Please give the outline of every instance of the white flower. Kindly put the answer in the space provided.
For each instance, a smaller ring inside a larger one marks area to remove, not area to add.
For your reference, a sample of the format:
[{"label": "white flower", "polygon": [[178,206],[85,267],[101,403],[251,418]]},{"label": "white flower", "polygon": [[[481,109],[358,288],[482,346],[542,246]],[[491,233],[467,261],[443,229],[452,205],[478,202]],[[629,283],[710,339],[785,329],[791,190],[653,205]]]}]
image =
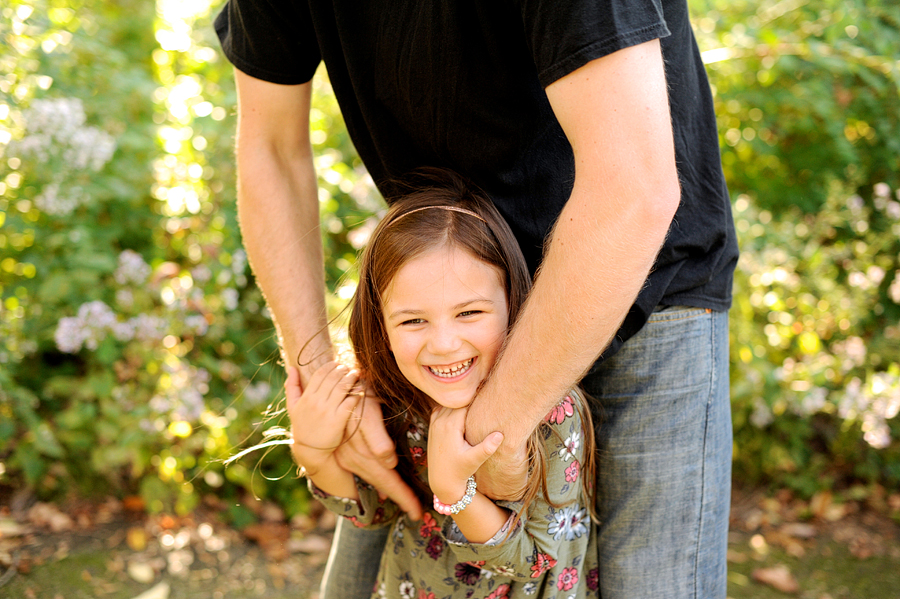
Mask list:
[{"label": "white flower", "polygon": [[265,402],[268,398],[271,392],[271,385],[264,381],[256,383],[248,384],[243,393],[244,399],[249,405],[255,405]]},{"label": "white flower", "polygon": [[576,456],[581,444],[581,434],[579,431],[575,431],[564,441],[564,447],[560,449],[559,456],[562,461],[567,461],[572,458],[576,457]]},{"label": "white flower", "polygon": [[537,585],[533,582],[529,582],[524,585],[523,589],[526,595],[532,595],[536,593],[537,589]]},{"label": "white flower", "polygon": [[225,288],[221,293],[221,295],[225,309],[229,311],[235,310],[237,308],[238,304],[239,295],[237,290],[233,288]]},{"label": "white flower", "polygon": [[576,504],[557,511],[552,514],[553,519],[548,526],[548,533],[553,535],[554,540],[559,540],[564,536],[567,541],[579,538],[587,532],[587,525],[590,521],[590,517],[587,513],[586,509],[579,509],[579,506]]},{"label": "white flower", "polygon": [[82,321],[76,317],[63,317],[58,323],[57,328],[54,334],[54,339],[59,350],[65,353],[75,353],[79,351],[83,345],[85,340],[84,327]]},{"label": "white flower", "polygon": [[771,410],[766,402],[760,398],[756,398],[754,402],[754,410],[749,419],[752,424],[758,428],[764,428],[774,421],[774,417]]},{"label": "white flower", "polygon": [[140,285],[145,283],[151,272],[149,265],[145,262],[141,255],[134,251],[125,249],[118,257],[118,266],[114,274],[115,279],[120,285],[133,284]]},{"label": "white flower", "polygon": [[202,336],[208,331],[208,324],[205,318],[201,315],[192,315],[185,317],[184,322],[186,330],[197,336]]},{"label": "white flower", "polygon": [[142,313],[135,317],[129,320],[129,324],[135,329],[134,338],[139,341],[147,341],[154,342],[162,340],[165,336],[168,329],[168,324],[166,320],[160,317]]},{"label": "white flower", "polygon": [[52,216],[66,216],[70,214],[81,204],[84,199],[84,195],[80,193],[80,188],[69,189],[65,197],[61,197],[59,184],[55,183],[51,183],[44,186],[41,193],[35,199],[35,203],[36,207],[45,213]]},{"label": "white flower", "polygon": [[247,262],[247,256],[245,250],[241,249],[237,249],[232,254],[232,262],[231,267],[233,272],[237,275],[243,274],[246,268]]},{"label": "white flower", "polygon": [[415,596],[415,588],[412,582],[408,581],[402,581],[399,586],[399,590],[400,594],[403,599],[413,599]]}]

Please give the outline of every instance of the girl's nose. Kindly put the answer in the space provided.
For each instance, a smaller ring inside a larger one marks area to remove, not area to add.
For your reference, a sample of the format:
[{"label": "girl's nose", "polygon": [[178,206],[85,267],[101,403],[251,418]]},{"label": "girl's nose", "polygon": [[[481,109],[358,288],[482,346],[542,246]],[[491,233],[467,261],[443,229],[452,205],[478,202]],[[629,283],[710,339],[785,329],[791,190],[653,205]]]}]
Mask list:
[{"label": "girl's nose", "polygon": [[429,338],[428,349],[432,354],[439,355],[448,355],[458,350],[461,345],[461,338],[456,327],[451,325],[438,325],[433,328],[433,333]]}]

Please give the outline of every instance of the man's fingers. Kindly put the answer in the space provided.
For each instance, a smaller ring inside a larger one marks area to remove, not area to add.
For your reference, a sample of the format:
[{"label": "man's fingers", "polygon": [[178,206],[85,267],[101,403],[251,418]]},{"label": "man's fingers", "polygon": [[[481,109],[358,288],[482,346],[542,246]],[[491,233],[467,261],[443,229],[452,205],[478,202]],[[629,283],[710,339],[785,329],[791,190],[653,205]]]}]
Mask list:
[{"label": "man's fingers", "polygon": [[[286,367],[287,378],[284,385],[289,409],[299,399],[302,394],[303,390],[299,372],[295,367]],[[298,393],[291,394],[291,390],[296,387],[298,389]]]},{"label": "man's fingers", "polygon": [[393,500],[396,504],[414,520],[420,520],[423,516],[421,504],[413,491],[402,479],[395,469],[385,469],[384,473],[376,479],[378,484],[373,483],[380,495],[386,496]]},{"label": "man's fingers", "polygon": [[518,500],[522,498],[528,482],[528,474],[526,452],[516,452],[511,460],[504,455],[502,460],[500,454],[495,454],[488,458],[477,471],[476,476],[479,490],[492,499],[497,500]]},{"label": "man's fingers", "polygon": [[359,426],[358,434],[361,434],[367,448],[374,458],[380,462],[383,467],[391,469],[397,465],[397,458],[394,443],[388,434],[385,426],[379,402],[366,393],[364,400],[357,405],[356,412],[363,411]]},{"label": "man's fingers", "polygon": [[376,487],[381,495],[389,497],[414,519],[419,520],[422,516],[422,508],[415,494],[394,469],[384,467],[379,461],[369,454],[364,454],[345,444],[339,448],[335,453],[338,463],[341,467],[359,476]]}]

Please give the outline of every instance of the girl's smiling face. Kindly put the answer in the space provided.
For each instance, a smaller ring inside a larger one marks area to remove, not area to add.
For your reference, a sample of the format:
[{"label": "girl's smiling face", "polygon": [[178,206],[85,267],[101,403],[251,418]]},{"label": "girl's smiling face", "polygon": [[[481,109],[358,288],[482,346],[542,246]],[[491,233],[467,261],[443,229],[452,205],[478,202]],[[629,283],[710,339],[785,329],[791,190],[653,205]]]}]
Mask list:
[{"label": "girl's smiling face", "polygon": [[383,294],[383,317],[390,347],[401,373],[416,387],[442,406],[452,408],[465,407],[471,402],[481,382],[485,379],[494,363],[507,331],[508,311],[503,272],[475,258],[467,252],[454,246],[445,245],[430,250],[403,265]]}]

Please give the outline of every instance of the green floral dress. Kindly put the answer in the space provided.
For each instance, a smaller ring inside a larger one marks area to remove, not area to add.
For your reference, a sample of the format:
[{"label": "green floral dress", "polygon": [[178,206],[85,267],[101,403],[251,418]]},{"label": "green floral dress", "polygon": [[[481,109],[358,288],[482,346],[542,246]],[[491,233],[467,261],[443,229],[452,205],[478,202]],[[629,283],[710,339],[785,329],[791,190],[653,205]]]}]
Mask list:
[{"label": "green floral dress", "polygon": [[[550,498],[558,507],[553,507],[540,496],[529,505],[528,513],[508,537],[506,527],[485,544],[468,543],[451,518],[429,509],[420,521],[413,521],[390,500],[381,500],[373,487],[357,478],[360,501],[327,495],[310,484],[312,492],[328,509],[362,527],[392,527],[382,560],[373,598],[399,599],[514,599],[526,597],[548,599],[579,599],[598,596],[596,528],[589,515],[588,502],[582,491],[583,436],[594,432],[585,430],[571,397],[567,397],[546,416],[542,429],[548,463],[547,487]],[[427,472],[427,428],[421,423],[411,423],[407,435],[421,477]],[[521,507],[521,503],[498,501],[513,513]]]}]

